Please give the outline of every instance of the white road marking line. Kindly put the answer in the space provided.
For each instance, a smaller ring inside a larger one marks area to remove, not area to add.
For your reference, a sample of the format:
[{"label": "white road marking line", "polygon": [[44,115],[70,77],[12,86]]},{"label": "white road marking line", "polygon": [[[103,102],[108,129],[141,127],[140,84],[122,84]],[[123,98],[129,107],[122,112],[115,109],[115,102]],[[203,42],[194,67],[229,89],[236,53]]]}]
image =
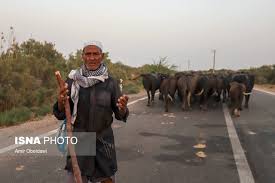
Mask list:
[{"label": "white road marking line", "polygon": [[223,104],[223,110],[227,127],[229,136],[231,143],[234,157],[238,172],[240,181],[240,183],[255,183],[251,170],[249,166],[243,149],[240,142],[235,128],[231,117],[229,113],[229,111],[226,105],[227,104]]},{"label": "white road marking line", "polygon": [[256,133],[252,131],[248,131],[248,134],[251,135],[256,135]]},{"label": "white road marking line", "polygon": [[[0,149],[0,154],[10,151],[19,147],[24,146],[24,144],[14,144],[9,146],[8,146],[4,148]],[[54,129],[56,130],[53,130],[38,136],[39,139],[50,136],[57,133],[58,129]]]},{"label": "white road marking line", "polygon": [[[133,105],[134,104],[142,100],[144,100],[148,98],[147,96],[142,98],[141,98],[128,103],[127,106]],[[159,92],[156,92],[155,95],[159,94]]]},{"label": "white road marking line", "polygon": [[268,91],[258,88],[254,88],[253,90],[259,91],[267,94],[274,95],[275,95],[275,92]]},{"label": "white road marking line", "polygon": [[148,99],[146,98],[148,97],[145,97],[138,99],[128,103],[127,106],[133,105],[134,104],[142,100]]},{"label": "white road marking line", "polygon": [[[15,144],[8,146],[0,149],[0,154],[2,154],[12,150],[18,148],[22,146],[24,146],[24,144]],[[59,128],[58,128],[54,130],[53,130],[38,136],[40,139],[44,137],[50,136],[56,133],[57,133]],[[138,99],[128,103],[128,106],[132,105],[140,101],[147,99],[147,97],[143,97],[143,98]]]}]

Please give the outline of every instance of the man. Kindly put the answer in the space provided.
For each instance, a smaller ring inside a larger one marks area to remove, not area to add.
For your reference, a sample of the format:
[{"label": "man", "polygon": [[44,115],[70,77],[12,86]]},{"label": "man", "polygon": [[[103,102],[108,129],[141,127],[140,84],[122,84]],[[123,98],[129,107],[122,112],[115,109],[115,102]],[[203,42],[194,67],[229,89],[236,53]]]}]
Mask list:
[{"label": "man", "polygon": [[[104,56],[102,43],[95,41],[85,44],[82,56],[84,63],[80,68],[71,71],[69,75],[63,90],[59,90],[58,96],[58,100],[53,107],[53,112],[57,119],[61,120],[65,119],[65,115],[64,104],[67,96],[69,97],[71,112],[72,110],[72,117],[73,131],[82,132],[96,132],[96,156],[78,156],[77,158],[82,177],[84,183],[89,181],[93,182],[110,183],[115,183],[114,175],[117,170],[117,163],[114,142],[114,137],[111,125],[113,121],[113,112],[117,120],[121,120],[125,122],[129,114],[129,111],[127,107],[128,97],[125,95],[121,96],[121,94],[117,80],[108,75],[108,70],[103,61]],[[65,169],[68,171],[66,183],[73,183],[72,165],[70,156],[68,156]]]}]

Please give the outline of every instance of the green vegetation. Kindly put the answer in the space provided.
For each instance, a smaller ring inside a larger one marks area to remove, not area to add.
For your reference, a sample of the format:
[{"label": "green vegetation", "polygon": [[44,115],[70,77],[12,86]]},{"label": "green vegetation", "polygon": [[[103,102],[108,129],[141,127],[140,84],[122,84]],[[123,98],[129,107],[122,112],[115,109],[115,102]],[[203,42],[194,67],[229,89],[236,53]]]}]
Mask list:
[{"label": "green vegetation", "polygon": [[256,83],[259,84],[275,84],[275,64],[273,65],[265,65],[258,68],[251,68],[243,71],[247,71],[252,73],[255,74],[256,78]]},{"label": "green vegetation", "polygon": [[[69,55],[68,60],[59,52],[55,48],[54,44],[47,42],[40,42],[33,39],[29,39],[21,44],[20,45],[16,44],[7,51],[0,54],[0,126],[4,126],[13,125],[24,121],[51,113],[53,104],[57,97],[57,83],[54,74],[56,70],[60,71],[64,80],[71,69],[74,69],[78,67],[82,64],[82,57],[81,59],[82,50],[78,50],[74,53]],[[123,92],[128,94],[137,93],[142,89],[141,80],[130,81],[132,74],[138,74],[148,72],[155,72],[172,73],[173,66],[167,65],[167,58],[162,58],[156,63],[149,65],[145,65],[139,68],[136,68],[125,65],[120,62],[114,63],[110,60],[108,51],[105,55],[104,61],[108,67],[110,73],[114,78],[123,79],[124,83]]]},{"label": "green vegetation", "polygon": [[18,108],[14,108],[8,111],[1,112],[0,115],[0,126],[7,126],[17,124],[17,123],[25,121],[31,118],[31,115],[32,113],[30,109],[26,107],[20,107]]},{"label": "green vegetation", "polygon": [[138,83],[132,82],[128,82],[124,84],[123,87],[123,93],[126,94],[132,94],[139,93],[141,91],[142,87],[142,85]]}]

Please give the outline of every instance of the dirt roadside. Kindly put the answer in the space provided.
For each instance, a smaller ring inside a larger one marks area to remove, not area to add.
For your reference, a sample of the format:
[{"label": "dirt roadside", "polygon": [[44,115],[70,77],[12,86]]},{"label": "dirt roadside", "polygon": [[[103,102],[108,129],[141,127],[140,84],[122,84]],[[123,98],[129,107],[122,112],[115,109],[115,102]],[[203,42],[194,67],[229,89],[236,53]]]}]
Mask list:
[{"label": "dirt roadside", "polygon": [[[0,128],[0,148],[2,148],[12,144],[14,144],[14,136],[33,136],[40,135],[42,134],[58,128],[61,124],[59,120],[56,119],[53,115],[49,114],[39,120],[35,120],[27,121],[18,125]],[[146,95],[145,91],[143,91],[137,94],[132,94],[128,95],[129,97],[129,102],[133,101]]]},{"label": "dirt roadside", "polygon": [[275,85],[266,84],[264,85],[260,85],[256,84],[255,87],[256,88],[262,89],[267,91],[274,92],[275,92]]}]

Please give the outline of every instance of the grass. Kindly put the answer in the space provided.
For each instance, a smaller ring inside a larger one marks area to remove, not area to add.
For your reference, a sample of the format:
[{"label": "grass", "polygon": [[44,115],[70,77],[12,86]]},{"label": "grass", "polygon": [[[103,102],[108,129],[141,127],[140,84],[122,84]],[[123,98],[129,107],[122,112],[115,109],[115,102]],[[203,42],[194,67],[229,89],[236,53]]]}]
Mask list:
[{"label": "grass", "polygon": [[19,107],[17,108],[13,108],[12,110],[6,111],[0,113],[0,126],[9,126],[17,124],[21,122],[23,122],[30,119],[32,116],[32,112],[29,108],[25,107]]},{"label": "grass", "polygon": [[52,105],[46,104],[43,105],[39,107],[33,107],[32,110],[36,117],[43,116],[44,116],[52,111]]},{"label": "grass", "polygon": [[140,86],[136,85],[138,84],[132,83],[128,83],[124,85],[123,89],[123,93],[128,94],[134,94],[139,93],[141,89]]},{"label": "grass", "polygon": [[28,107],[20,107],[14,108],[8,111],[1,112],[0,115],[0,126],[11,126],[17,124],[22,123],[26,121],[37,117],[41,117],[46,115],[47,114],[51,113],[52,107],[52,105],[48,104],[43,104],[42,106],[38,107],[26,108]]}]

